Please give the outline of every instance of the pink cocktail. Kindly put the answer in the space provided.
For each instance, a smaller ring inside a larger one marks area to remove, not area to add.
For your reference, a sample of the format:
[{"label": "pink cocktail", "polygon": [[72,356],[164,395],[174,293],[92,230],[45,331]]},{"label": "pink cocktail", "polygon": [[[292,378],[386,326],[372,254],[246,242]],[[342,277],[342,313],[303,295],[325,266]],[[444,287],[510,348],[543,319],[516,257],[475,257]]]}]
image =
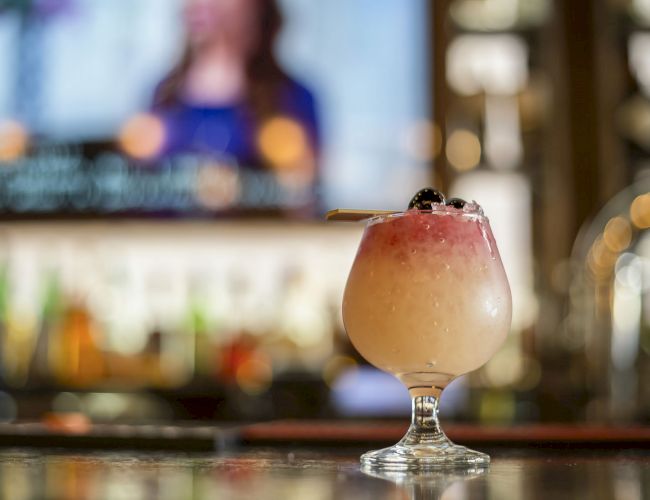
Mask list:
[{"label": "pink cocktail", "polygon": [[489,456],[452,444],[440,429],[437,418],[438,397],[445,386],[456,377],[479,368],[491,358],[506,338],[511,322],[511,297],[508,282],[488,221],[477,204],[469,203],[459,208],[443,204],[433,204],[430,210],[413,210],[370,219],[365,231],[346,286],[343,303],[343,318],[348,335],[355,347],[371,364],[398,377],[408,388],[413,399],[413,423],[406,436],[394,447],[367,453],[361,458],[364,466],[403,470],[463,464],[481,465],[489,462]]}]

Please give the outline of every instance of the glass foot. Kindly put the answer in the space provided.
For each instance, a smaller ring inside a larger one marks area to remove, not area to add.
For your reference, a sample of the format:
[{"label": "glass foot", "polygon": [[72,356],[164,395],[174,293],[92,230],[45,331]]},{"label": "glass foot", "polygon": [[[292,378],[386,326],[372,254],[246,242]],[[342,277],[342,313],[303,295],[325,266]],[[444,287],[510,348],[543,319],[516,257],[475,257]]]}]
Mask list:
[{"label": "glass foot", "polygon": [[474,467],[487,467],[490,462],[490,457],[483,453],[476,451],[449,442],[444,446],[421,444],[423,445],[406,445],[399,443],[391,447],[368,452],[362,455],[360,460],[363,470],[419,471],[432,470],[443,468]]},{"label": "glass foot", "polygon": [[383,471],[431,471],[443,468],[472,468],[487,467],[490,462],[490,457],[483,453],[452,443],[441,429],[437,418],[438,408],[438,399],[433,396],[418,396],[413,398],[412,409],[412,420],[411,425],[406,434],[397,444],[391,447],[368,452],[361,456],[362,469],[366,471],[378,470]]}]

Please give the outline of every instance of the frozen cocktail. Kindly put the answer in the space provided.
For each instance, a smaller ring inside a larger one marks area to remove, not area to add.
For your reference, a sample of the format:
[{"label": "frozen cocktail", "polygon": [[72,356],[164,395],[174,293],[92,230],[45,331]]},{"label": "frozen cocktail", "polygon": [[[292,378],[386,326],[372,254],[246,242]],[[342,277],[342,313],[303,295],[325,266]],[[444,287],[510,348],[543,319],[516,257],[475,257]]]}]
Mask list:
[{"label": "frozen cocktail", "polygon": [[406,436],[394,447],[367,453],[361,459],[365,466],[400,470],[434,468],[444,465],[481,465],[489,462],[489,456],[452,444],[440,430],[437,418],[437,406],[440,393],[452,379],[480,367],[491,358],[506,338],[511,322],[511,296],[507,279],[489,223],[478,204],[455,199],[447,201],[436,190],[426,189],[417,194],[407,211],[382,215],[369,219],[348,279],[343,300],[343,318],[348,336],[359,353],[371,364],[398,377],[408,388],[413,399],[413,423]]}]

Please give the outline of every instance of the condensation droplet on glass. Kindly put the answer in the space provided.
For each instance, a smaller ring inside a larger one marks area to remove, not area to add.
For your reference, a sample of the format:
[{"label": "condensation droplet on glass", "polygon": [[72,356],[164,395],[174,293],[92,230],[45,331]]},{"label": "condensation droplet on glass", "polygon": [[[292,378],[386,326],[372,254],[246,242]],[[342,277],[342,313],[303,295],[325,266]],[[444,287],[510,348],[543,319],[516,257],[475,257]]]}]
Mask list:
[{"label": "condensation droplet on glass", "polygon": [[438,326],[438,322],[437,321],[433,321],[433,326],[436,327]]},{"label": "condensation droplet on glass", "polygon": [[440,238],[439,241],[444,244],[446,240],[444,239],[446,238]]},{"label": "condensation droplet on glass", "polygon": [[417,248],[416,250],[415,248],[411,250],[412,255],[413,254],[416,254],[417,252]]},{"label": "condensation droplet on glass", "polygon": [[436,308],[439,307],[440,303],[439,305],[439,301],[435,300],[437,301],[434,301],[434,305]]},{"label": "condensation droplet on glass", "polygon": [[392,305],[391,308],[391,312],[394,312],[396,310],[396,306],[394,305]]},{"label": "condensation droplet on glass", "polygon": [[428,224],[426,224],[425,227],[426,230],[429,230],[431,226]]},{"label": "condensation droplet on glass", "polygon": [[433,368],[437,362],[433,361],[431,362],[426,363],[426,367],[431,368]]},{"label": "condensation droplet on glass", "polygon": [[435,279],[438,280],[440,279],[440,274],[437,273],[435,276]]},{"label": "condensation droplet on glass", "polygon": [[449,333],[449,328],[447,327],[445,327],[444,330],[445,333]]}]

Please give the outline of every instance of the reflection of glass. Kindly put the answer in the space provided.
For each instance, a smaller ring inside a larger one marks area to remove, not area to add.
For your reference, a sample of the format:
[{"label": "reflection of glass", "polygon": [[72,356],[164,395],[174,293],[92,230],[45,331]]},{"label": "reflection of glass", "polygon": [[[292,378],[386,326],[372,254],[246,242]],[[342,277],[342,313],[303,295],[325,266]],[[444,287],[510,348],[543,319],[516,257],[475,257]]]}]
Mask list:
[{"label": "reflection of glass", "polygon": [[431,471],[415,473],[411,472],[387,471],[363,471],[367,474],[374,477],[391,481],[405,488],[408,494],[409,500],[414,500],[425,499],[430,500],[443,498],[443,495],[454,485],[461,485],[486,473],[486,469],[481,467],[470,467],[468,468],[451,472],[447,471]]},{"label": "reflection of glass", "polygon": [[371,364],[398,377],[408,388],[413,400],[412,424],[405,437],[394,447],[367,453],[361,459],[365,466],[398,470],[419,469],[443,465],[488,464],[489,456],[452,444],[441,430],[437,419],[438,401],[441,392],[455,377],[476,369],[488,361],[504,340],[509,330],[511,317],[511,297],[508,283],[488,221],[476,204],[469,204],[463,209],[440,206],[431,211],[413,211],[371,218],[364,234],[346,286],[343,303],[343,317],[348,335],[357,349]]}]

